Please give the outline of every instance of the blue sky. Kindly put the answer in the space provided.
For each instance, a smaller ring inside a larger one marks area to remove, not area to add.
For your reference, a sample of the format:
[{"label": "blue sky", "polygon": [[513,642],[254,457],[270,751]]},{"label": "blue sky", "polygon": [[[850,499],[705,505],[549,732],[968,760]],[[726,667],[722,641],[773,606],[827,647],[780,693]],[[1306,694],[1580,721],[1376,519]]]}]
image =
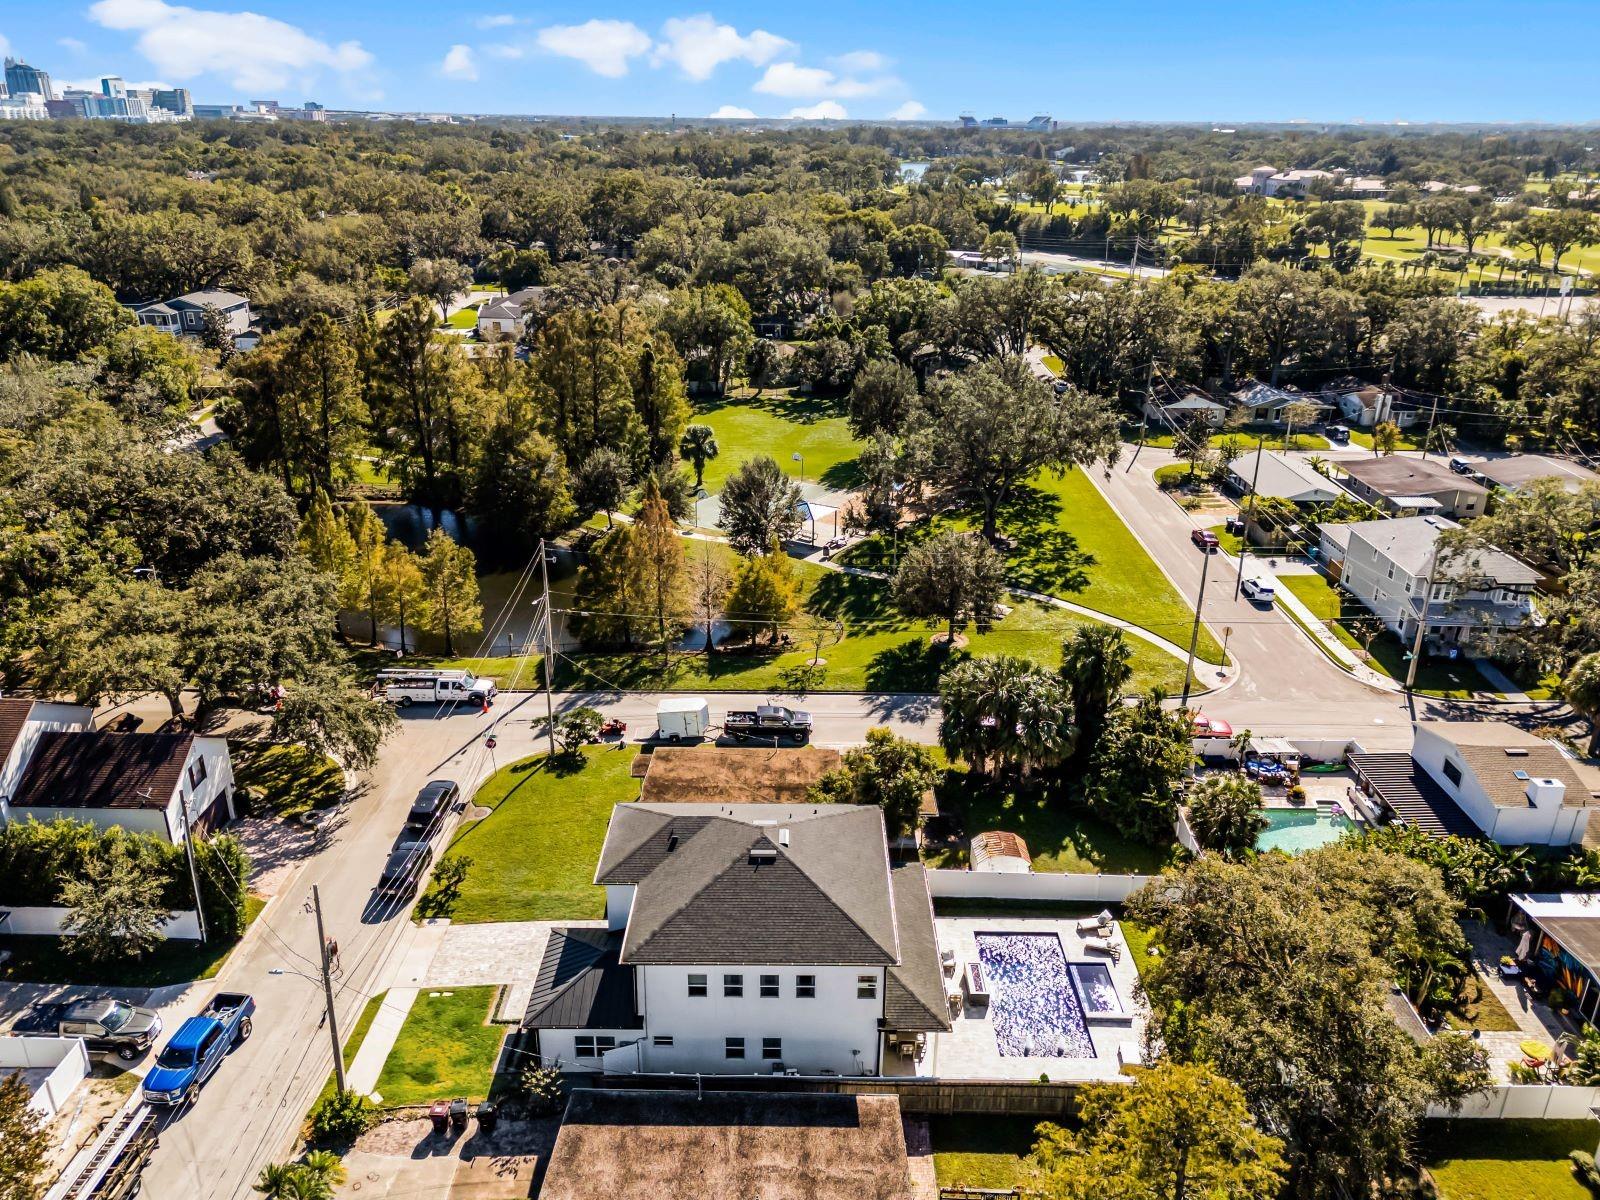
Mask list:
[{"label": "blue sky", "polygon": [[1586,51],[1600,43],[1600,3],[1486,0],[1276,0],[1141,0],[1092,4],[1016,0],[1004,5],[936,0],[853,3],[676,5],[600,0],[581,6],[546,0],[534,7],[411,0],[92,0],[84,5],[0,5],[0,43],[67,83],[116,73],[130,82],[188,86],[201,102],[317,99],[330,106],[514,113],[890,117],[1053,114],[1058,120],[1585,121],[1600,119],[1600,96]]}]

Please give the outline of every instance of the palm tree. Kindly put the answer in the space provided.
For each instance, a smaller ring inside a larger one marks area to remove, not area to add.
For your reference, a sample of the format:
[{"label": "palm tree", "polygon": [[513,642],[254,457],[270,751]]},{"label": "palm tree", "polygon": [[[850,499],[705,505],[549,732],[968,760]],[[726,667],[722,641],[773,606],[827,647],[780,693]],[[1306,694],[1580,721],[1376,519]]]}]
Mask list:
[{"label": "palm tree", "polygon": [[348,1173],[339,1155],[329,1150],[313,1150],[304,1155],[303,1166],[310,1172],[326,1180],[333,1186],[338,1186],[346,1180]]},{"label": "palm tree", "polygon": [[720,451],[714,431],[710,426],[702,424],[691,424],[685,430],[679,447],[680,455],[691,463],[695,471],[696,489],[701,488],[703,481],[703,472],[707,462],[716,458]]},{"label": "palm tree", "polygon": [[1104,729],[1109,712],[1119,701],[1123,690],[1133,673],[1133,652],[1120,630],[1112,626],[1096,623],[1078,626],[1063,645],[1063,657],[1059,673],[1072,698],[1075,718],[1079,727],[1079,737],[1073,752],[1074,762],[1085,763]]}]

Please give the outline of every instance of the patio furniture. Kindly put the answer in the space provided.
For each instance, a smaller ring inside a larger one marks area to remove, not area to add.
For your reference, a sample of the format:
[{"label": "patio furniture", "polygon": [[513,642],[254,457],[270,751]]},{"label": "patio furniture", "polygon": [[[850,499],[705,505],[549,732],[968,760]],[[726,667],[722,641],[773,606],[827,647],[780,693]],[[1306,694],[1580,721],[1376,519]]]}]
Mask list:
[{"label": "patio furniture", "polygon": [[940,959],[945,974],[953,974],[956,966],[956,956],[954,950],[946,948],[941,950]]},{"label": "patio furniture", "polygon": [[1549,1061],[1551,1054],[1550,1047],[1535,1039],[1528,1039],[1519,1043],[1519,1048],[1523,1054],[1525,1065],[1536,1069],[1542,1067]]},{"label": "patio furniture", "polygon": [[990,998],[985,974],[981,962],[967,962],[963,978],[963,988],[968,998],[974,1001],[986,1004]]},{"label": "patio furniture", "polygon": [[1520,967],[1514,963],[1507,964],[1502,962],[1498,964],[1498,971],[1501,978],[1508,981],[1514,980],[1520,978],[1523,973]]},{"label": "patio furniture", "polygon": [[1104,954],[1110,957],[1114,963],[1120,962],[1121,951],[1114,941],[1104,938],[1091,938],[1084,938],[1084,950]]},{"label": "patio furniture", "polygon": [[1107,909],[1092,917],[1083,919],[1076,923],[1076,932],[1081,935],[1096,935],[1102,937],[1110,936],[1115,921],[1112,915]]}]

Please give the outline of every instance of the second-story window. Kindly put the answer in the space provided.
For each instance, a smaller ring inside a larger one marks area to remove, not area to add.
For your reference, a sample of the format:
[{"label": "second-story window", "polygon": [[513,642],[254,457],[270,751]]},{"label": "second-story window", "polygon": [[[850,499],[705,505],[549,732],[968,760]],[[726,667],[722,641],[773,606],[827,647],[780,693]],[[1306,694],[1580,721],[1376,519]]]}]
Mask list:
[{"label": "second-story window", "polygon": [[816,975],[803,974],[796,977],[795,990],[796,998],[816,998]]},{"label": "second-story window", "polygon": [[873,975],[858,975],[857,990],[858,999],[877,999],[877,977]]},{"label": "second-story window", "polygon": [[692,998],[702,998],[708,996],[708,977],[704,974],[690,974],[687,978],[687,986],[688,996]]},{"label": "second-story window", "polygon": [[759,980],[759,993],[761,998],[778,998],[780,994],[780,977],[775,974],[762,974]]},{"label": "second-story window", "polygon": [[743,975],[731,974],[725,974],[723,979],[724,997],[737,998],[743,996]]}]

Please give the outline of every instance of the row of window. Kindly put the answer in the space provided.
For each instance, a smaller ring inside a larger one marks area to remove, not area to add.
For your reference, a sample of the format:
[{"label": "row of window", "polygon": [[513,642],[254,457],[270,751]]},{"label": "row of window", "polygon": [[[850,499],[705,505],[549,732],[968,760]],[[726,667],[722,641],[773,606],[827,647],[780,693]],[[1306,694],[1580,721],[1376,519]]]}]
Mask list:
[{"label": "row of window", "polygon": [[[758,978],[758,995],[762,998],[779,998],[781,994],[781,980],[778,974],[761,974]],[[703,998],[709,995],[709,976],[705,974],[688,974],[687,979],[687,993],[690,998]],[[724,974],[722,978],[723,997],[728,998],[742,998],[744,994],[744,976],[740,974]],[[816,998],[816,975],[802,974],[795,977],[794,998]],[[874,975],[860,975],[857,981],[857,999],[877,999],[878,978]]]},{"label": "row of window", "polygon": [[[616,1047],[614,1036],[576,1035],[574,1041],[575,1058],[584,1059],[595,1059]],[[782,1056],[782,1039],[778,1037],[762,1037],[761,1042],[761,1058],[765,1060],[780,1060]],[[725,1058],[729,1060],[743,1060],[746,1056],[746,1039],[739,1037],[726,1037],[725,1042]],[[657,1035],[651,1040],[656,1048],[671,1048],[675,1042],[671,1035]]]}]

